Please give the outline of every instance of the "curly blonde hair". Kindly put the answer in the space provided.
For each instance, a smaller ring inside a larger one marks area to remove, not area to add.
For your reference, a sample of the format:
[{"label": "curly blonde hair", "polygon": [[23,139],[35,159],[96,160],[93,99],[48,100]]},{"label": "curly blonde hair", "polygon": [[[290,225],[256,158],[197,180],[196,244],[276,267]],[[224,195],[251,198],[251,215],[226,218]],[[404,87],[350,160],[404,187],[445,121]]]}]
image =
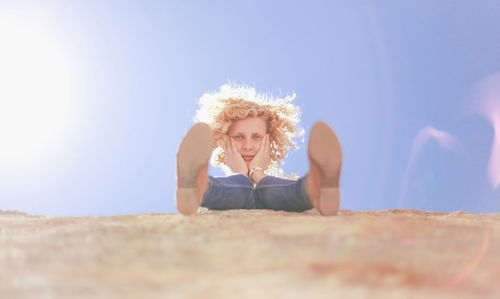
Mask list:
[{"label": "curly blonde hair", "polygon": [[295,98],[295,94],[281,98],[275,98],[268,94],[261,93],[257,93],[255,88],[246,86],[238,86],[231,82],[220,87],[218,91],[211,93],[205,93],[199,100],[199,108],[194,119],[195,122],[207,122],[214,132],[215,144],[214,152],[211,163],[215,166],[225,166],[225,154],[224,150],[225,142],[225,138],[234,122],[245,119],[249,117],[261,117],[266,123],[270,139],[270,152],[271,164],[266,172],[277,174],[281,171],[280,167],[290,148],[293,150],[298,146],[294,139],[303,136],[303,130],[299,128],[300,116],[300,108],[290,103]]}]

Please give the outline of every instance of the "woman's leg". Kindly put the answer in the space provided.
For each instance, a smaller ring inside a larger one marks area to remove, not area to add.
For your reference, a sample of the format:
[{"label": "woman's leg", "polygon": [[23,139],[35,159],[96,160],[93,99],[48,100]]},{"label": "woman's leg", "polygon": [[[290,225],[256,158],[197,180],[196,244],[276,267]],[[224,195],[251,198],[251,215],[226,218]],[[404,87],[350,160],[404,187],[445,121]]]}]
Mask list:
[{"label": "woman's leg", "polygon": [[340,195],[339,184],[342,162],[342,152],[339,140],[333,130],[325,122],[316,122],[311,130],[308,148],[308,155],[310,168],[307,175],[297,181],[292,181],[269,176],[262,178],[257,185],[255,189],[255,200],[257,208],[291,211],[296,211],[298,212],[310,209],[314,207],[323,215],[335,215],[339,209],[340,201]]},{"label": "woman's leg", "polygon": [[278,178],[271,176],[266,176],[259,181],[255,188],[255,200],[256,208],[261,209],[267,209],[300,212],[314,208],[305,190],[305,181],[306,177],[301,178],[297,181]]},{"label": "woman's leg", "polygon": [[255,209],[256,206],[253,194],[253,185],[247,176],[240,174],[224,177],[209,177],[208,187],[203,197],[203,201],[201,206],[214,210],[241,209]]}]

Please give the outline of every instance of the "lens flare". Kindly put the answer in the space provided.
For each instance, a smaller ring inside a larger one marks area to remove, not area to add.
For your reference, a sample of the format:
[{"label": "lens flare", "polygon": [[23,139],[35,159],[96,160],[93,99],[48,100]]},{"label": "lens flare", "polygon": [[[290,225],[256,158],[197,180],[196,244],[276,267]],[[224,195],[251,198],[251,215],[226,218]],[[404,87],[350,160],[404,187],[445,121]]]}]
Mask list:
[{"label": "lens flare", "polygon": [[409,160],[408,165],[404,173],[402,185],[399,198],[399,202],[398,206],[401,207],[403,198],[405,195],[408,182],[408,178],[410,171],[413,167],[415,161],[424,145],[431,140],[436,140],[440,147],[448,151],[463,149],[463,145],[461,143],[457,138],[450,134],[444,131],[439,130],[431,126],[426,126],[418,132],[413,142]]},{"label": "lens flare", "polygon": [[476,87],[476,92],[477,96],[475,100],[473,109],[474,109],[488,119],[493,127],[494,131],[493,143],[488,166],[488,177],[493,189],[497,189],[500,185],[500,74],[494,74],[479,82]]},{"label": "lens flare", "polygon": [[488,170],[488,175],[491,183],[494,189],[497,189],[500,185],[500,111],[495,114],[495,118],[493,123],[494,125],[494,132],[495,132],[492,150]]},{"label": "lens flare", "polygon": [[455,278],[448,282],[444,284],[444,290],[451,290],[455,288],[463,282],[466,278],[472,274],[479,264],[485,255],[489,248],[491,236],[491,231],[487,230],[483,236],[483,240],[481,246],[478,251],[474,257],[466,266]]}]

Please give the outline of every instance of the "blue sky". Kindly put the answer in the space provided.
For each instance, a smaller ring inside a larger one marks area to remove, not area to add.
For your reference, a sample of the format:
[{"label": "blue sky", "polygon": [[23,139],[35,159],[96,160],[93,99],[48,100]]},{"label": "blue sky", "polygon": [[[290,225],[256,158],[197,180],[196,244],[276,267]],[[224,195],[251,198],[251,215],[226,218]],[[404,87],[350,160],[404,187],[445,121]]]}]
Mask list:
[{"label": "blue sky", "polygon": [[[0,17],[13,22],[4,33],[23,23],[53,48],[65,66],[65,109],[41,119],[37,125],[56,117],[62,117],[57,139],[37,152],[36,158],[0,159],[0,209],[51,215],[100,215],[175,212],[175,155],[179,142],[192,123],[198,99],[203,93],[215,90],[229,80],[254,86],[258,90],[278,95],[297,94],[295,103],[302,108],[302,125],[307,134],[314,121],[325,120],[334,128],[342,143],[344,153],[341,208],[355,210],[410,208],[434,211],[465,211],[481,213],[500,212],[500,188],[493,186],[488,171],[495,133],[491,120],[475,110],[479,83],[500,73],[500,4],[496,1],[308,1],[107,1],[1,1]],[[416,136],[427,126],[453,137],[461,145],[446,150],[431,136],[415,150]],[[307,173],[306,142],[285,160],[284,170],[302,175]],[[17,100],[15,94],[0,94],[4,110]],[[40,77],[55,72],[46,68],[37,71]],[[33,96],[26,101],[42,102],[48,98]],[[4,68],[0,73],[7,79],[11,71]],[[3,43],[16,49],[15,44],[4,39]],[[33,81],[21,81],[28,90]],[[213,175],[222,174],[218,169],[210,169]],[[497,106],[500,96],[490,100]],[[500,83],[492,79],[493,88]],[[26,51],[37,51],[35,45]],[[5,147],[9,139],[2,138]]]}]

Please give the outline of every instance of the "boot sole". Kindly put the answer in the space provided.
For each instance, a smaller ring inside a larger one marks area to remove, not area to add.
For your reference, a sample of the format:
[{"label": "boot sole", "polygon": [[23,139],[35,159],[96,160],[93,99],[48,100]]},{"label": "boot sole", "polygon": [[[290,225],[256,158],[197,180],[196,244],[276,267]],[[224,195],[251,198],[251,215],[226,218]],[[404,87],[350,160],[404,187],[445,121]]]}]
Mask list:
[{"label": "boot sole", "polygon": [[177,190],[176,195],[177,203],[177,207],[180,213],[187,215],[194,214],[201,204],[201,195],[198,189],[197,182],[198,175],[201,169],[206,166],[211,156],[214,144],[214,139],[212,131],[208,125],[204,123],[197,123],[187,132],[180,145],[177,154]]},{"label": "boot sole", "polygon": [[312,127],[309,140],[308,155],[310,162],[315,164],[320,170],[322,179],[318,206],[320,214],[325,215],[335,215],[338,211],[340,204],[340,198],[339,183],[343,156],[340,143],[334,131],[325,122],[317,122]]}]

